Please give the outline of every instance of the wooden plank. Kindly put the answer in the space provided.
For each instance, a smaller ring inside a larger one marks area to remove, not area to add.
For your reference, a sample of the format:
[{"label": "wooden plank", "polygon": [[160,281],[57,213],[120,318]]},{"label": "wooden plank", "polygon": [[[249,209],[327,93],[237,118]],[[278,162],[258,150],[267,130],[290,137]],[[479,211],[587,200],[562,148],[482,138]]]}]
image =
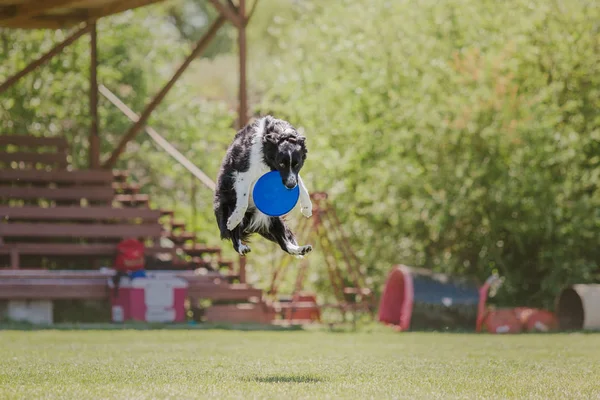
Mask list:
[{"label": "wooden plank", "polygon": [[133,203],[148,203],[149,201],[149,196],[144,194],[120,194],[114,196],[114,200],[118,202],[130,204]]},{"label": "wooden plank", "polygon": [[229,4],[224,5],[220,0],[209,0],[215,8],[219,13],[227,18],[233,25],[239,29],[243,26],[243,22],[237,12],[229,6]]},{"label": "wooden plank", "polygon": [[18,300],[21,299],[45,299],[49,300],[56,299],[105,299],[109,298],[109,289],[107,284],[107,280],[103,282],[95,279],[30,279],[8,280],[0,280],[0,299]]},{"label": "wooden plank", "polygon": [[68,148],[68,144],[67,140],[63,137],[41,137],[29,135],[0,135],[0,146],[13,145],[17,146],[32,147],[57,147],[63,149]]},{"label": "wooden plank", "polygon": [[65,206],[50,207],[46,208],[33,206],[14,207],[4,206],[0,206],[0,220],[4,219],[15,220],[44,220],[48,221],[57,220],[79,220],[84,221],[91,220],[95,221],[114,220],[140,219],[144,221],[152,221],[156,222],[161,216],[161,211],[148,208],[119,208],[96,206],[85,207]]},{"label": "wooden plank", "polygon": [[[36,269],[22,269],[18,270],[0,269],[0,279],[54,279],[58,278],[63,279],[106,279],[114,276],[115,270],[100,271],[98,270],[58,270]],[[206,283],[210,283],[216,278],[222,277],[218,272],[208,272],[204,275],[199,275],[189,271],[175,272],[168,270],[161,271],[151,271],[149,274],[159,276],[174,276],[183,279],[201,281]]]},{"label": "wooden plank", "polygon": [[155,3],[160,2],[165,0],[146,0],[112,1],[108,5],[101,7],[89,1],[81,0],[71,0],[78,2],[69,6],[63,6],[47,9],[39,13],[35,13],[24,18],[14,19],[17,16],[13,13],[11,16],[13,19],[0,19],[0,26],[25,29],[37,29],[41,28],[50,29],[68,28],[84,22],[93,22],[103,17]]},{"label": "wooden plank", "polygon": [[[11,254],[14,250],[17,254],[24,255],[57,256],[110,256],[116,253],[117,243],[94,243],[90,244],[68,243],[13,243],[9,244],[0,245],[0,254]],[[145,255],[151,255],[165,253],[175,253],[176,248],[169,248],[157,246],[155,247],[151,246],[145,248]]]},{"label": "wooden plank", "polygon": [[64,224],[42,223],[0,223],[0,236],[7,237],[22,237],[49,238],[62,237],[85,238],[103,238],[110,239],[114,238],[145,237],[159,237],[163,227],[159,224],[140,224],[136,225],[122,224]]},{"label": "wooden plank", "polygon": [[114,276],[114,271],[108,272],[107,273],[96,270],[85,270],[81,271],[73,270],[46,270],[42,269],[36,270],[0,270],[0,279],[4,280],[35,279],[60,279],[64,280],[69,279],[87,279],[99,281],[105,281]]},{"label": "wooden plank", "polygon": [[217,284],[202,282],[198,282],[190,280],[188,289],[188,293],[190,297],[201,299],[222,300],[247,300],[252,297],[257,297],[260,299],[262,296],[262,290],[239,284]]},{"label": "wooden plank", "polygon": [[18,27],[18,23],[29,19],[32,17],[40,15],[47,11],[58,8],[65,8],[78,3],[83,3],[85,0],[45,0],[42,2],[38,1],[17,5],[15,8],[12,16],[8,18],[4,18],[0,21],[3,26],[12,27]]},{"label": "wooden plank", "polygon": [[57,165],[64,168],[68,165],[66,153],[46,153],[24,152],[14,152],[10,153],[4,152],[0,152],[0,163],[22,162],[27,163],[51,165]]},{"label": "wooden plank", "polygon": [[111,185],[113,180],[113,175],[111,171],[103,170],[80,170],[76,171],[56,170],[51,171],[39,170],[20,170],[0,169],[0,182],[33,183],[55,183],[78,184],[102,184]]},{"label": "wooden plank", "polygon": [[72,200],[87,199],[93,201],[112,201],[114,194],[112,187],[72,187],[58,188],[36,187],[24,187],[0,186],[0,198],[21,199],[34,199],[63,200]]}]

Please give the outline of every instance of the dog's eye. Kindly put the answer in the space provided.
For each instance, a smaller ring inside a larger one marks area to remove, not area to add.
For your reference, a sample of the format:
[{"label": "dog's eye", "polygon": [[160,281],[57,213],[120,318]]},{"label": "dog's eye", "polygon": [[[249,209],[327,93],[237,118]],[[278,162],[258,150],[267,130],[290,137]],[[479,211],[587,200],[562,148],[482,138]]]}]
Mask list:
[{"label": "dog's eye", "polygon": [[283,163],[279,163],[279,166],[282,168],[286,167],[284,166],[286,165],[282,162]]},{"label": "dog's eye", "polygon": [[293,165],[293,167],[294,169],[298,167],[299,163],[298,165],[298,162],[295,162]]}]

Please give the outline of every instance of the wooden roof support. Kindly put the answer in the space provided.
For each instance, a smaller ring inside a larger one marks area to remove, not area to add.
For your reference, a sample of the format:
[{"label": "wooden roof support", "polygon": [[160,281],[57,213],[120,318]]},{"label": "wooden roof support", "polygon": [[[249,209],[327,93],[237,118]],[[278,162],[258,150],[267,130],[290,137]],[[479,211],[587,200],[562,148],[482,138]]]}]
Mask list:
[{"label": "wooden roof support", "polygon": [[90,108],[91,126],[89,144],[89,164],[91,169],[97,169],[100,165],[100,146],[98,114],[98,93],[97,70],[97,33],[96,24],[95,22],[91,24],[90,37],[91,35],[90,50],[90,86],[89,90],[90,102]]},{"label": "wooden roof support", "polygon": [[50,50],[45,54],[25,67],[24,69],[7,79],[0,87],[0,93],[4,92],[19,80],[30,72],[34,70],[48,61],[57,54],[61,52],[65,48],[92,29],[92,25],[87,25],[74,33],[62,42]]},{"label": "wooden roof support", "polygon": [[46,0],[43,2],[31,2],[15,6],[14,11],[10,17],[3,19],[2,23],[8,26],[15,25],[32,17],[38,16],[47,11],[58,8],[62,8],[72,6],[84,2],[81,0]]},{"label": "wooden roof support", "polygon": [[238,30],[239,63],[239,99],[238,124],[240,129],[247,124],[248,120],[247,101],[247,80],[246,67],[247,55],[246,28],[247,23],[245,7],[245,0],[239,0],[238,16],[243,21],[243,25],[240,26]]},{"label": "wooden roof support", "polygon": [[229,2],[226,6],[219,0],[209,0],[212,5],[218,10],[220,14],[228,19],[235,26],[239,29],[243,27],[244,22],[244,18],[239,14],[235,8],[231,7]]},{"label": "wooden roof support", "polygon": [[145,124],[153,111],[160,103],[164,98],[168,92],[195,58],[199,56],[204,52],[215,35],[225,22],[225,18],[221,14],[213,23],[207,32],[198,42],[196,46],[189,56],[185,60],[170,80],[145,108],[139,119],[127,132],[123,137],[107,161],[103,165],[104,168],[113,168],[120,155],[124,150],[127,143],[132,140]]}]

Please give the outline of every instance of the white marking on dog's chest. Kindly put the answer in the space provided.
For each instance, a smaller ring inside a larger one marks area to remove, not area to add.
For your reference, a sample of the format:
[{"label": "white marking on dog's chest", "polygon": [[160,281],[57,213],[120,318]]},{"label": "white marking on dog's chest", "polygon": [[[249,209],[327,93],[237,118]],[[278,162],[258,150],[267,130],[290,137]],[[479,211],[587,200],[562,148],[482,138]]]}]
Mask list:
[{"label": "white marking on dog's chest", "polygon": [[[271,222],[270,217],[264,214],[257,209],[253,200],[253,192],[255,184],[261,176],[270,171],[270,168],[265,164],[264,160],[263,145],[262,140],[264,128],[264,120],[258,127],[252,142],[252,146],[250,151],[249,166],[249,171],[237,173],[235,177],[235,182],[245,181],[245,185],[235,185],[237,193],[237,188],[243,188],[247,191],[248,201],[248,208],[253,212],[253,216],[247,229],[251,231],[266,230],[270,227]],[[235,194],[240,197],[240,192]]]}]

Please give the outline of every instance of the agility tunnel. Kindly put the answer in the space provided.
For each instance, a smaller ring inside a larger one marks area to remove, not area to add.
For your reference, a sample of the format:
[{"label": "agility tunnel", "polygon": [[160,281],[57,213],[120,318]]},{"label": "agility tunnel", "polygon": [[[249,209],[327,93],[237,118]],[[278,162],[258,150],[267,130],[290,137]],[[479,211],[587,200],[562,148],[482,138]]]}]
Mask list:
[{"label": "agility tunnel", "polygon": [[561,330],[571,331],[576,330],[600,330],[600,284],[576,284],[562,290],[557,300],[556,307],[559,326]]},{"label": "agility tunnel", "polygon": [[382,323],[395,326],[398,330],[460,330],[464,329],[473,330],[476,325],[480,297],[478,284],[469,280],[432,272],[428,270],[408,267],[404,265],[399,265],[394,267],[388,276],[380,302],[378,319]]},{"label": "agility tunnel", "polygon": [[[464,278],[459,278],[420,269],[399,265],[394,267],[388,276],[379,307],[379,322],[393,326],[400,331],[413,330],[467,330],[492,333],[548,332],[558,329],[558,322],[555,314],[547,310],[528,307],[505,308],[487,307],[487,301],[490,291],[497,291],[503,281],[496,275],[490,276],[481,287],[474,281]],[[570,291],[566,295],[570,307],[574,307],[574,311],[568,310],[564,314],[570,316],[575,315],[576,325],[573,329],[580,329],[579,325],[583,325],[583,307],[584,301],[589,302],[589,308],[600,300],[600,285],[595,285],[599,287],[596,291],[578,289],[587,296],[586,300],[577,300]],[[596,312],[586,327],[600,326],[600,312]]]}]

